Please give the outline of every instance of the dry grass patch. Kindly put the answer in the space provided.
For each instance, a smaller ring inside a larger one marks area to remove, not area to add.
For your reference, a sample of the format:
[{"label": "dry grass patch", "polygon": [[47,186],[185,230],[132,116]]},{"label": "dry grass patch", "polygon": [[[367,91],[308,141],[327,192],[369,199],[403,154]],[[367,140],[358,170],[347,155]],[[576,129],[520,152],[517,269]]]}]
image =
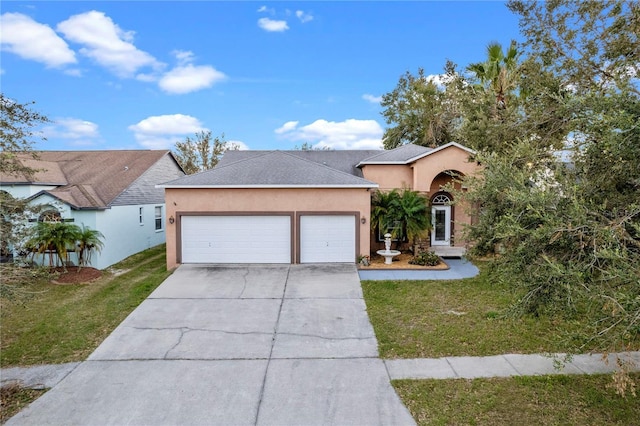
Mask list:
[{"label": "dry grass patch", "polygon": [[21,387],[17,381],[3,385],[0,389],[0,423],[3,423],[16,414],[22,409],[45,392],[45,390],[30,389]]}]

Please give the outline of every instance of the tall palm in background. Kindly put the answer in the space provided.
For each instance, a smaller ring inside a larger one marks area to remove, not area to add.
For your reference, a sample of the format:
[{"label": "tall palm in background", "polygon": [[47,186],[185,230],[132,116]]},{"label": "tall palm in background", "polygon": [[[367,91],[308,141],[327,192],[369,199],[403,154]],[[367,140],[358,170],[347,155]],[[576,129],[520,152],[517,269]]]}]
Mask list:
[{"label": "tall palm in background", "polygon": [[509,95],[518,87],[517,75],[516,68],[517,70],[519,52],[516,45],[515,41],[512,41],[508,49],[503,52],[502,44],[495,42],[490,43],[487,47],[487,58],[484,62],[474,63],[467,66],[467,70],[473,73],[485,89],[490,90],[494,93],[496,100],[496,105],[498,109],[504,109],[507,105]]}]

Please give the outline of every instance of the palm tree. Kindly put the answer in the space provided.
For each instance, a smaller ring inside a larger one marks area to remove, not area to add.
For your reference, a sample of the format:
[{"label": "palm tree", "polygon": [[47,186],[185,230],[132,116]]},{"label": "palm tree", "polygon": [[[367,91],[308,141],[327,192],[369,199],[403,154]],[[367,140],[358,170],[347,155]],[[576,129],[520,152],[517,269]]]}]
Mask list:
[{"label": "palm tree", "polygon": [[400,220],[402,225],[398,239],[406,239],[411,243],[417,238],[423,236],[431,227],[430,209],[428,207],[428,203],[425,197],[416,191],[406,189],[401,192],[398,200],[398,204],[400,209]]},{"label": "palm tree", "polygon": [[430,212],[426,198],[418,192],[407,189],[401,191],[395,190],[387,192],[376,191],[372,197],[371,223],[374,230],[384,231],[389,230],[393,238],[399,242],[406,239],[411,243],[417,238],[425,234],[431,228]]},{"label": "palm tree", "polygon": [[[398,191],[396,189],[387,192],[379,191],[374,192],[371,203],[372,203],[371,214],[371,225],[373,229],[382,232],[394,227],[394,226],[399,219],[399,211],[400,211],[398,203],[399,197]],[[397,238],[394,234],[393,238]]]},{"label": "palm tree", "polygon": [[78,265],[79,269],[83,266],[89,265],[91,262],[91,256],[94,250],[100,252],[103,247],[102,239],[104,236],[101,232],[89,228],[84,225],[79,229],[77,237],[78,251]]},{"label": "palm tree", "polygon": [[499,109],[503,109],[506,107],[508,94],[516,88],[517,84],[515,71],[517,66],[517,61],[519,54],[515,41],[512,41],[508,49],[504,52],[500,43],[494,42],[490,43],[487,47],[487,60],[483,62],[470,64],[466,69],[472,72],[486,88],[490,88],[496,96],[496,104]]},{"label": "palm tree", "polygon": [[67,259],[69,250],[75,251],[75,245],[80,229],[77,225],[64,222],[39,222],[36,227],[34,236],[28,241],[27,246],[32,248],[32,252],[42,254],[49,253],[49,266],[53,268],[53,253],[57,253],[56,266],[60,264],[65,268]]}]

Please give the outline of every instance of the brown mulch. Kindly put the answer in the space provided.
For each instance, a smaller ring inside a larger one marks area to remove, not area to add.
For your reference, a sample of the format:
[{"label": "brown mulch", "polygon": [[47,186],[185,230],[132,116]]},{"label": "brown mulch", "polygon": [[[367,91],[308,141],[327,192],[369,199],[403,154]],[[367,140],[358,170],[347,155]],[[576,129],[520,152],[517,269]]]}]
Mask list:
[{"label": "brown mulch", "polygon": [[91,267],[82,267],[79,271],[77,266],[70,266],[66,268],[66,273],[62,267],[52,268],[52,272],[56,273],[56,278],[51,282],[58,284],[81,284],[88,283],[102,277],[102,271]]},{"label": "brown mulch", "polygon": [[370,259],[370,266],[357,265],[359,269],[407,269],[430,270],[445,270],[450,268],[442,259],[439,264],[435,266],[429,266],[415,265],[408,263],[413,257],[412,252],[403,252],[399,255],[394,257],[391,265],[387,265],[383,256],[377,255],[375,252]]}]

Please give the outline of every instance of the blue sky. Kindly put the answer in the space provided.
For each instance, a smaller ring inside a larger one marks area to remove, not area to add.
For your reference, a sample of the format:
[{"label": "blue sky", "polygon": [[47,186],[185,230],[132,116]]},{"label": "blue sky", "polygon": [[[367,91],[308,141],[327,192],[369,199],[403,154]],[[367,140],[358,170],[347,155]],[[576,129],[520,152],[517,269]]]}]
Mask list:
[{"label": "blue sky", "polygon": [[36,102],[33,108],[54,122],[42,129],[48,141],[36,144],[37,150],[164,149],[204,129],[250,149],[291,149],[304,143],[338,149],[379,149],[385,125],[379,103],[381,95],[393,90],[402,74],[424,68],[427,74],[441,74],[447,58],[462,66],[485,59],[485,45],[494,40],[506,45],[513,39],[520,40],[517,17],[501,2],[422,1],[404,2],[331,2],[113,1],[107,2],[3,1],[1,12],[1,91],[19,103]]}]

